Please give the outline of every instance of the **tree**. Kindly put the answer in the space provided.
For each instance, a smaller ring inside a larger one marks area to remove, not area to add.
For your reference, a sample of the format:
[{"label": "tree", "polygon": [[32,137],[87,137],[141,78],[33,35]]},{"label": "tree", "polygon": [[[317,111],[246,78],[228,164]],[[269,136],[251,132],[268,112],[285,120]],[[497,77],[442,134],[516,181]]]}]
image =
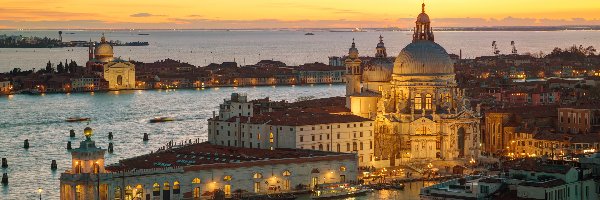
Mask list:
[{"label": "tree", "polygon": [[64,73],[65,72],[65,68],[62,62],[60,62],[57,66],[57,71],[60,75],[60,73]]},{"label": "tree", "polygon": [[46,65],[45,69],[39,71],[42,71],[42,73],[52,73],[56,70],[53,67],[52,63],[49,60],[48,63]]}]

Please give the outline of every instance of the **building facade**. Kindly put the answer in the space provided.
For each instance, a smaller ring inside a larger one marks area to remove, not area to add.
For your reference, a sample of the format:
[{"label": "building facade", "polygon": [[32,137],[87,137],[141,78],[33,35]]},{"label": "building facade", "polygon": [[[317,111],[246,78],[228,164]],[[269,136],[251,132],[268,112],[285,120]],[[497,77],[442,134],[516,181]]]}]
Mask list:
[{"label": "building facade", "polygon": [[352,115],[345,111],[341,113],[333,113],[311,112],[307,110],[290,109],[281,111],[269,108],[263,114],[255,108],[259,102],[248,100],[246,95],[234,93],[230,99],[225,99],[219,108],[219,114],[208,120],[208,126],[209,142],[212,144],[226,146],[263,149],[284,148],[309,149],[313,150],[339,152],[356,153],[359,161],[359,166],[373,166],[374,155],[373,130],[374,124],[373,120]]},{"label": "building facade", "polygon": [[107,42],[105,37],[103,35],[98,46],[94,46],[91,42],[89,49],[89,60],[86,65],[88,72],[101,76],[108,82],[108,90],[121,90],[136,89],[135,64],[114,57],[113,47]]},{"label": "building facade", "polygon": [[357,181],[357,160],[354,154],[292,149],[275,149],[271,150],[216,146],[207,143],[187,142],[177,146],[173,145],[167,146],[152,153],[119,161],[119,163],[105,166],[104,161],[104,154],[105,150],[97,147],[91,137],[91,129],[86,129],[86,140],[82,142],[80,147],[72,151],[72,169],[61,174],[60,182],[61,186],[61,199],[66,200],[86,199],[91,200],[119,200],[140,199],[163,200],[194,199],[211,199],[216,192],[220,191],[227,197],[238,195],[257,195],[287,192],[306,191],[319,184]]}]

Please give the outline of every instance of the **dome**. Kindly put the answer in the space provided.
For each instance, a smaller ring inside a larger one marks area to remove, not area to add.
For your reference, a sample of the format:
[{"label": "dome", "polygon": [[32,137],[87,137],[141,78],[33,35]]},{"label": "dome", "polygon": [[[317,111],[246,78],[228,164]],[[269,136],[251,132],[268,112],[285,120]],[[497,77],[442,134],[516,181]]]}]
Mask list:
[{"label": "dome", "polygon": [[379,59],[375,59],[366,64],[367,65],[363,71],[363,75],[362,77],[364,82],[389,82],[391,79],[391,77],[393,69],[393,63],[387,59],[383,58]]},{"label": "dome", "polygon": [[398,75],[426,75],[454,74],[453,63],[445,49],[437,43],[427,40],[417,40],[408,45],[400,52],[395,61],[393,70],[393,74]]},{"label": "dome", "polygon": [[98,45],[95,50],[95,55],[106,56],[113,56],[113,48],[110,44],[106,43],[102,43]]},{"label": "dome", "polygon": [[95,48],[94,52],[96,59],[97,59],[103,62],[108,62],[113,60],[113,54],[114,56],[113,50],[113,48],[110,44],[106,43],[101,43]]},{"label": "dome", "polygon": [[419,23],[430,23],[430,19],[428,15],[427,14],[423,12],[424,13],[420,13],[417,18],[416,22]]}]

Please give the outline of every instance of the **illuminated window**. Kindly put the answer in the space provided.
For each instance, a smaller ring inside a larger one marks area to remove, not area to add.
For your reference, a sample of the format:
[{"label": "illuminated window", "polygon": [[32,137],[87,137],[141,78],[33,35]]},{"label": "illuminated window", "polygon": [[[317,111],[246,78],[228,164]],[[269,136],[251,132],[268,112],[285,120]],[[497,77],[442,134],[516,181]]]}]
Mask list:
[{"label": "illuminated window", "polygon": [[425,109],[429,109],[428,110],[432,109],[432,95],[430,94],[426,94],[425,101]]},{"label": "illuminated window", "polygon": [[195,189],[194,187],[193,194],[193,198],[200,198],[200,189],[201,188],[197,187]]},{"label": "illuminated window", "polygon": [[126,186],[125,189],[125,200],[132,200],[133,198],[133,194],[132,187],[130,186]]},{"label": "illuminated window", "polygon": [[[115,186],[115,198],[113,199],[117,200],[120,200],[121,198],[121,188],[117,186],[116,188]],[[80,185],[75,186],[77,187],[76,190],[80,188]]]},{"label": "illuminated window", "polygon": [[153,186],[153,196],[160,196],[160,185],[158,183],[154,183]]},{"label": "illuminated window", "polygon": [[94,174],[98,174],[100,169],[98,163],[94,163],[93,168],[93,172]]},{"label": "illuminated window", "polygon": [[274,136],[272,132],[271,132],[269,136],[269,141],[270,143],[274,143]]},{"label": "illuminated window", "polygon": [[263,177],[261,173],[254,173],[253,178],[255,179],[259,179]]},{"label": "illuminated window", "polygon": [[283,175],[284,177],[291,176],[291,172],[289,170],[285,170],[283,173]]},{"label": "illuminated window", "polygon": [[341,166],[340,169],[340,171],[344,172],[345,170],[346,172],[346,167],[345,166]]},{"label": "illuminated window", "polygon": [[419,110],[422,109],[422,99],[420,94],[416,94],[415,98],[414,99],[414,108],[415,110]]},{"label": "illuminated window", "polygon": [[142,185],[137,185],[136,188],[135,197],[139,199],[141,199],[143,195],[143,189]]},{"label": "illuminated window", "polygon": [[197,184],[201,183],[201,180],[198,178],[194,178],[192,182],[192,183]]},{"label": "illuminated window", "polygon": [[169,182],[164,182],[163,186],[163,190],[168,191],[170,190],[170,186]]},{"label": "illuminated window", "polygon": [[173,184],[173,194],[180,194],[180,185],[178,181],[175,181]]},{"label": "illuminated window", "polygon": [[224,176],[223,180],[226,181],[231,181],[232,179],[233,178],[229,175],[225,176]]}]

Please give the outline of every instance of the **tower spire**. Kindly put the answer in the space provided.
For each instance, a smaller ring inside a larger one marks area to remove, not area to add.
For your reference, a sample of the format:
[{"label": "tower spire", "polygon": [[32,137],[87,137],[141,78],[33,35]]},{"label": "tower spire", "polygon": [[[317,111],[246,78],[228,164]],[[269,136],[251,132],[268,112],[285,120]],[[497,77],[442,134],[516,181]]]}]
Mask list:
[{"label": "tower spire", "polygon": [[430,25],[431,22],[429,17],[425,12],[425,3],[422,3],[422,13],[419,14],[415,23],[415,27],[413,37],[413,42],[418,41],[425,40],[434,41],[434,37],[431,26]]}]

